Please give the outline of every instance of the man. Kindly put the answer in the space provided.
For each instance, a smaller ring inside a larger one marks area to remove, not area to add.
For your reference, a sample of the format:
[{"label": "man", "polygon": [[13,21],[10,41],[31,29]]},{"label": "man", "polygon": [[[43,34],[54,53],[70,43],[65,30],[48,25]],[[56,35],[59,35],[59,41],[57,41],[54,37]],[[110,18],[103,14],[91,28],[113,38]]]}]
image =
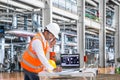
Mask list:
[{"label": "man", "polygon": [[50,48],[51,48],[55,45],[56,41],[56,38],[58,38],[58,35],[60,31],[60,29],[58,25],[59,24],[53,23],[51,23],[49,24],[45,27],[44,32],[40,32],[35,35],[31,41],[27,49],[26,51],[25,49],[24,55],[23,53],[22,59],[20,63],[21,63],[21,67],[23,68],[24,72],[24,80],[39,80],[38,73],[44,70],[46,70],[50,72],[54,71],[57,72],[61,71],[63,69],[59,68],[61,67],[53,68],[53,65],[52,67],[45,56],[47,52],[48,53]]}]

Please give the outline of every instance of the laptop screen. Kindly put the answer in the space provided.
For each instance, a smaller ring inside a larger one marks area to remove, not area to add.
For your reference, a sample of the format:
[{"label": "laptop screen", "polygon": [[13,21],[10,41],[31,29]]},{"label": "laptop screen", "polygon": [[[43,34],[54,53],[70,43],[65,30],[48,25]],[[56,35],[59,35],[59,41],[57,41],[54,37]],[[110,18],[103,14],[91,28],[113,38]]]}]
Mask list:
[{"label": "laptop screen", "polygon": [[61,67],[66,68],[79,68],[80,64],[79,58],[79,54],[61,54]]}]

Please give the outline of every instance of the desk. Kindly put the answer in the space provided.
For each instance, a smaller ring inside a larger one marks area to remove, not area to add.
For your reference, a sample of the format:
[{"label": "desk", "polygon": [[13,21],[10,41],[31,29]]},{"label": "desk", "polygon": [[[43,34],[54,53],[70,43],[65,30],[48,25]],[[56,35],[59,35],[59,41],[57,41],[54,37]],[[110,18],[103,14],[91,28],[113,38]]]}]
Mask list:
[{"label": "desk", "polygon": [[[77,78],[81,77],[84,79],[82,80],[96,80],[96,74],[93,72],[81,71],[83,72],[75,71],[71,71],[67,70],[69,71],[55,72],[51,73],[47,72],[41,72],[40,71],[39,76],[44,76],[50,79],[46,79],[48,80],[52,80],[49,78],[54,78],[58,80],[58,79],[63,78],[65,79],[62,79],[62,80],[66,79],[64,80],[67,80],[66,78],[70,78],[68,80],[72,79],[73,80],[75,80],[72,78]],[[79,79],[75,79],[77,80]],[[88,79],[88,78],[89,78],[90,79]]]},{"label": "desk", "polygon": [[106,68],[98,68],[98,73],[101,74],[115,74],[115,68],[113,67],[108,67]]},{"label": "desk", "polygon": [[98,74],[96,77],[97,80],[120,80],[120,74]]}]

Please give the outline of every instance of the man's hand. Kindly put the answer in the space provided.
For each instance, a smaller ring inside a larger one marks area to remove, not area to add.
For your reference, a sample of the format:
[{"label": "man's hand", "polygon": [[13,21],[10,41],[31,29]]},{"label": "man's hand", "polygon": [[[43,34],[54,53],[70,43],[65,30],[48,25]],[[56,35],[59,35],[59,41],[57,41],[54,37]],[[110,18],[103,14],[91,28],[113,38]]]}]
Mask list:
[{"label": "man's hand", "polygon": [[58,67],[54,69],[53,72],[61,72],[62,71],[62,67]]},{"label": "man's hand", "polygon": [[56,43],[56,38],[54,38],[51,42],[50,40],[50,45],[49,45],[51,49]]}]

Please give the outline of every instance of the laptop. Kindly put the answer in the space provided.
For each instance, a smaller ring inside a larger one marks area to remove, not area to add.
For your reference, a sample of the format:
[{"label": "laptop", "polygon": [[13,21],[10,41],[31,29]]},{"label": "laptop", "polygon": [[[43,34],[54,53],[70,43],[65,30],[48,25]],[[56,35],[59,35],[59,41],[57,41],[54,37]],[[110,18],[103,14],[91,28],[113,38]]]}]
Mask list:
[{"label": "laptop", "polygon": [[80,58],[79,54],[61,54],[60,56],[61,62],[61,66],[63,69],[64,70],[69,70],[73,71],[81,69],[80,68]]}]

